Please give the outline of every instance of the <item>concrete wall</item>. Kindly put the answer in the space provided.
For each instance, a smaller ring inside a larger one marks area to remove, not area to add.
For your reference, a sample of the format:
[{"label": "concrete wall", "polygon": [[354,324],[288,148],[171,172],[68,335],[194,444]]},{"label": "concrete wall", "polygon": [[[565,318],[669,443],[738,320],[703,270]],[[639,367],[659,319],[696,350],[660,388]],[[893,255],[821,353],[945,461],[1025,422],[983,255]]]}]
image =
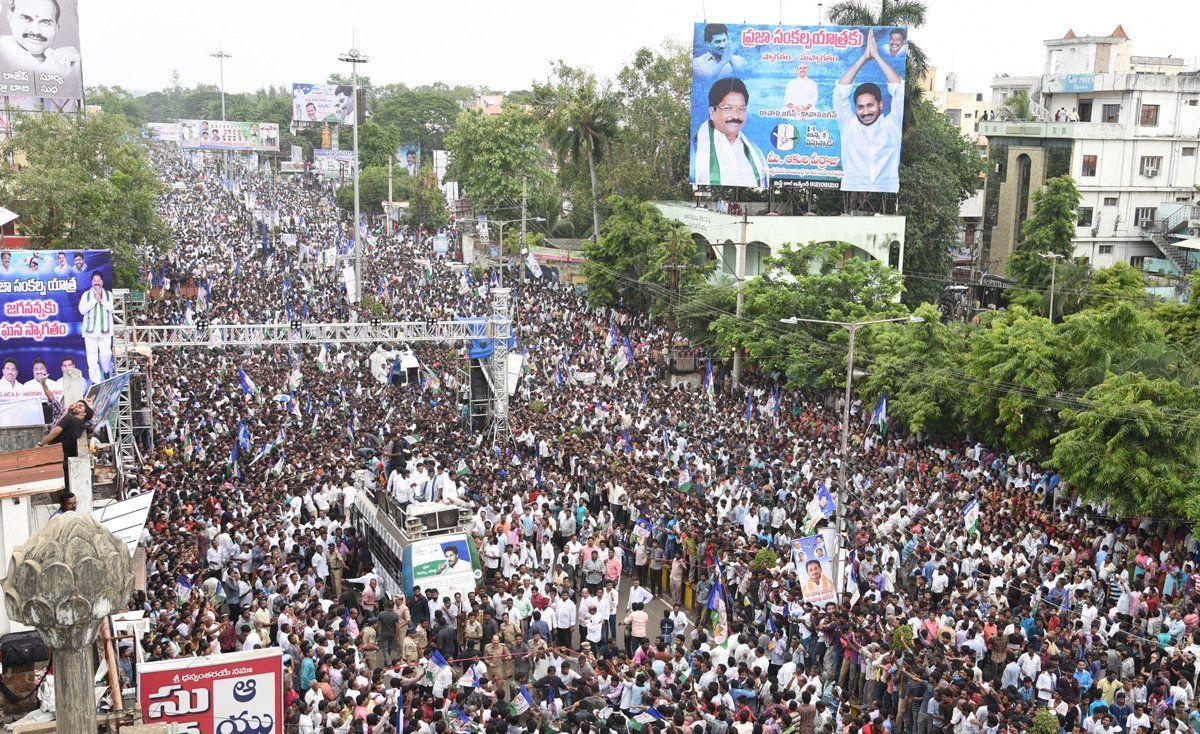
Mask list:
[{"label": "concrete wall", "polygon": [[1046,149],[1039,147],[1013,145],[1009,147],[1005,170],[1006,176],[1000,187],[996,224],[992,232],[988,263],[989,272],[1003,273],[1008,259],[1019,240],[1020,168],[1017,161],[1021,155],[1028,155],[1030,162],[1028,191],[1026,195],[1027,215],[1032,209],[1032,194],[1044,184],[1046,171]]},{"label": "concrete wall", "polygon": [[20,427],[0,427],[0,454],[18,450],[33,448],[47,432],[43,426],[22,426]]}]

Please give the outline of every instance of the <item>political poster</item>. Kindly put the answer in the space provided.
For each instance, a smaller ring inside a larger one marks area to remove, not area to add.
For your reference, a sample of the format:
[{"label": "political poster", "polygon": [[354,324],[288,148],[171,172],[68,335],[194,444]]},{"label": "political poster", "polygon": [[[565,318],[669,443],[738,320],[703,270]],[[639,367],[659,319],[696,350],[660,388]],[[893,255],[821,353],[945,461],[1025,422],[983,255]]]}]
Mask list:
[{"label": "political poster", "polygon": [[482,577],[482,567],[473,540],[465,534],[454,534],[416,541],[405,547],[403,560],[405,593],[411,596],[415,586],[423,590],[436,589],[440,596],[452,596],[457,591],[465,596],[476,588],[476,584]]},{"label": "political poster", "polygon": [[83,89],[77,0],[9,0],[0,14],[0,96],[78,100],[83,98]]},{"label": "political poster", "polygon": [[354,159],[352,151],[314,149],[313,153],[314,159],[314,167],[317,172],[329,178],[341,180],[347,179],[353,175],[353,169]]},{"label": "political poster", "polygon": [[820,605],[836,601],[837,596],[832,571],[832,559],[826,548],[824,537],[817,535],[792,540],[792,561],[801,580],[801,589],[804,600],[810,603]]},{"label": "political poster", "polygon": [[691,103],[690,182],[699,185],[763,188],[778,183],[855,191],[897,192],[909,30],[902,27],[792,26],[753,24],[698,23],[694,26]]},{"label": "political poster", "polygon": [[972,533],[978,530],[979,519],[980,515],[980,506],[978,498],[974,498],[965,504],[962,510],[963,523],[965,529],[968,534]]},{"label": "political poster", "polygon": [[131,373],[125,372],[91,386],[87,393],[87,397],[91,398],[94,412],[94,423],[98,426],[105,424],[113,413],[121,394],[129,384]]},{"label": "political poster", "polygon": [[144,125],[151,140],[159,142],[179,142],[179,124],[176,122],[149,122]]},{"label": "political poster", "polygon": [[271,151],[279,151],[279,126],[274,123],[210,120],[179,120],[179,141],[182,148],[196,150],[216,150],[240,152]]},{"label": "political poster", "polygon": [[36,425],[44,423],[49,413],[43,410],[44,394],[42,379],[55,398],[61,400],[63,369],[71,367],[81,370],[88,386],[112,376],[113,301],[111,255],[108,250],[0,250],[0,358],[3,364],[0,376],[0,426]]},{"label": "political poster", "polygon": [[138,698],[144,724],[172,724],[177,731],[199,734],[279,734],[284,731],[282,650],[278,647],[203,657],[142,663],[138,667]]},{"label": "political poster", "polygon": [[314,123],[327,122],[351,125],[355,125],[357,120],[355,96],[352,85],[293,83],[292,90],[293,121],[300,123]]},{"label": "political poster", "polygon": [[421,145],[418,143],[405,143],[397,146],[396,151],[396,158],[401,168],[401,170],[411,176],[419,175],[421,163]]}]

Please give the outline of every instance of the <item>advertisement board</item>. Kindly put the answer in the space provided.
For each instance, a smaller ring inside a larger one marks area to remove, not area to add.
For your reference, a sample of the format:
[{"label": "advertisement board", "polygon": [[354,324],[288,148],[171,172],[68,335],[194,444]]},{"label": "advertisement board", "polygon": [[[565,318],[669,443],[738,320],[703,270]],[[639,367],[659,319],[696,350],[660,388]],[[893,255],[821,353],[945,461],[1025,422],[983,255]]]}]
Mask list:
[{"label": "advertisement board", "polygon": [[4,12],[0,14],[0,96],[82,100],[83,90],[79,36],[78,5],[77,0],[11,0],[3,4]]},{"label": "advertisement board", "polygon": [[354,160],[352,151],[314,149],[314,168],[324,176],[341,180],[348,178],[353,175],[353,166]]},{"label": "advertisement board", "polygon": [[824,537],[817,535],[792,540],[792,560],[801,581],[801,588],[804,601],[822,606],[829,602],[836,602],[836,591],[832,574],[832,559],[826,548]]},{"label": "advertisement board", "polygon": [[483,577],[479,557],[472,538],[465,534],[452,534],[433,538],[419,540],[405,547],[403,560],[405,593],[411,597],[415,586],[424,591],[435,588],[441,596],[452,596],[456,591],[466,595],[475,589],[477,582]]},{"label": "advertisement board", "polygon": [[691,184],[764,188],[777,182],[803,182],[810,186],[856,191],[897,192],[909,31],[901,27],[785,26],[764,24],[696,23],[692,64],[690,176]]},{"label": "advertisement board", "polygon": [[317,84],[293,83],[292,90],[293,121],[314,123],[321,122],[328,122],[352,125],[356,124],[356,105],[352,85]]},{"label": "advertisement board", "polygon": [[88,386],[112,376],[113,308],[111,254],[106,250],[0,250],[0,333],[0,426],[34,425],[44,423],[42,378],[56,398],[61,399],[63,369],[70,366],[81,370]]},{"label": "advertisement board", "polygon": [[420,172],[421,158],[421,145],[418,143],[405,143],[397,146],[396,151],[396,158],[402,170],[410,176],[415,176]]},{"label": "advertisement board", "polygon": [[181,148],[199,150],[216,150],[249,152],[260,151],[279,151],[279,126],[273,123],[209,120],[179,120],[179,139]]},{"label": "advertisement board", "polygon": [[279,647],[267,649],[145,663],[138,666],[138,699],[144,724],[173,724],[177,731],[192,734],[280,734],[283,730],[283,678],[282,651]]},{"label": "advertisement board", "polygon": [[179,124],[175,122],[147,122],[145,127],[151,140],[163,142],[179,142]]}]

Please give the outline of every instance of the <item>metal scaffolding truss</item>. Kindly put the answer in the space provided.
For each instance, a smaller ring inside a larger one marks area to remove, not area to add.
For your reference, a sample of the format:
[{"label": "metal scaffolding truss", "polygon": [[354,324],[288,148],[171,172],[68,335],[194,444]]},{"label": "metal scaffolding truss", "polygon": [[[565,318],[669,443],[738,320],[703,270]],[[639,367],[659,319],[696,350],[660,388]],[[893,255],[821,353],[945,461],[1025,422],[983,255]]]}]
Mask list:
[{"label": "metal scaffolding truss", "polygon": [[[168,348],[264,348],[294,345],[457,343],[479,340],[492,340],[495,346],[491,361],[493,392],[491,434],[494,442],[510,437],[508,424],[507,357],[509,340],[513,337],[510,289],[492,288],[491,293],[491,313],[485,321],[386,322],[378,319],[357,322],[321,323],[222,324],[200,318],[195,325],[143,325],[131,323],[127,311],[127,291],[114,290],[114,359],[117,372],[138,371],[131,354]],[[116,424],[117,432],[116,457],[122,472],[135,465],[138,457],[134,434],[131,382],[118,401]]]}]

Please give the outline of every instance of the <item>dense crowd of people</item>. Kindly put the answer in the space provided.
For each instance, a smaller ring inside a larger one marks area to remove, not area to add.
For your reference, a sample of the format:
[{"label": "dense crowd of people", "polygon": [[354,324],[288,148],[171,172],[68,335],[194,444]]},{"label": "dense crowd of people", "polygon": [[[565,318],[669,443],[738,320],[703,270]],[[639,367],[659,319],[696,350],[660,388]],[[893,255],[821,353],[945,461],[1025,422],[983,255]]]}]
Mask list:
[{"label": "dense crowd of people", "polygon": [[[749,373],[736,388],[718,361],[709,387],[671,387],[662,353],[673,337],[659,320],[593,307],[572,287],[512,271],[514,319],[526,368],[512,401],[511,436],[497,442],[469,427],[460,399],[466,361],[463,345],[414,346],[422,365],[419,383],[383,384],[369,372],[370,345],[171,350],[155,355],[155,443],[135,481],[156,496],[145,538],[147,590],[134,601],[152,620],[143,651],[152,660],[279,646],[285,655],[287,731],[308,734],[474,731],[658,732],[723,734],[1088,732],[1200,732],[1197,704],[1197,541],[1183,524],[1108,518],[1028,457],[1001,454],[968,438],[938,441],[872,427],[865,406],[854,404],[843,506],[844,592],[820,604],[805,600],[809,571],[793,552],[800,539],[815,536],[833,554],[833,518],[814,514],[814,497],[837,484],[841,409],[835,400],[779,388],[779,375]],[[158,291],[136,318],[143,323],[198,324],[365,320],[438,320],[487,314],[490,277],[434,255],[426,231],[371,229],[364,302],[348,304],[340,271],[326,255],[354,238],[353,225],[334,205],[332,188],[314,176],[224,175],[216,162],[162,149],[153,154],[166,186],[160,207],[177,243],[148,269]],[[467,506],[484,577],[472,593],[399,595],[373,572],[375,559],[349,520],[363,468],[372,487],[400,504],[436,499]],[[963,509],[977,499],[978,522],[965,523]]]}]

